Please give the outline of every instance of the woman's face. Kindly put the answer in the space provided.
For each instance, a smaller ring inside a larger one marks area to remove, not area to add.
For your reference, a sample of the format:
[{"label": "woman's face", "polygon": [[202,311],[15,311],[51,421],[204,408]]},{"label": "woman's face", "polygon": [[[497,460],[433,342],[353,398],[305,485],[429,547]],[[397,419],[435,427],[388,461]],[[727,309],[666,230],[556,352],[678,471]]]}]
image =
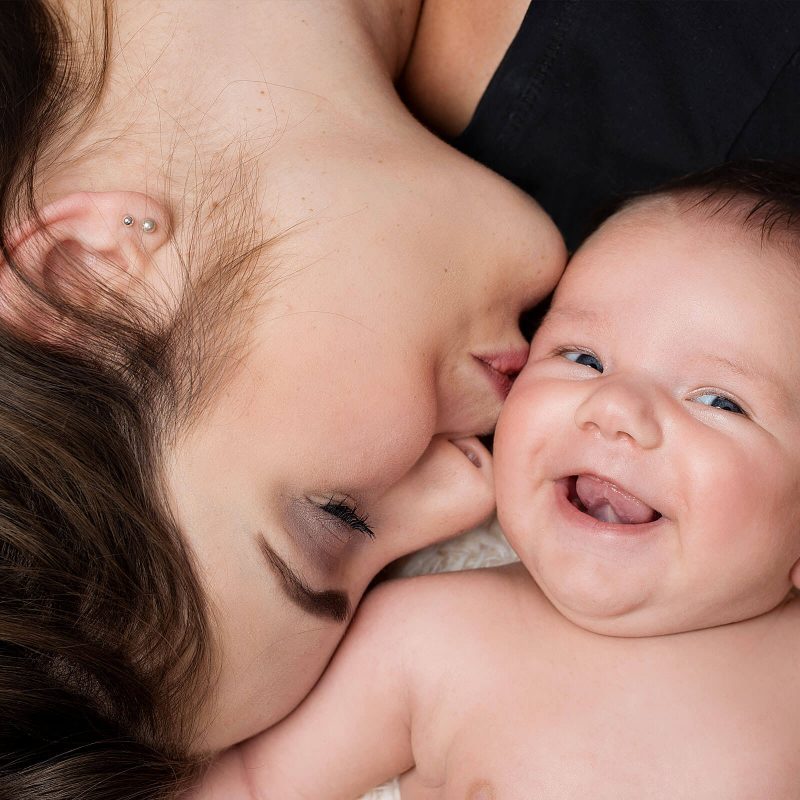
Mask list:
[{"label": "woman's face", "polygon": [[557,229],[533,201],[497,176],[439,142],[419,127],[407,124],[368,147],[350,139],[311,141],[290,166],[273,161],[265,207],[277,216],[277,230],[295,226],[264,258],[268,288],[254,318],[250,345],[209,412],[171,454],[169,482],[177,516],[195,554],[211,600],[221,659],[219,686],[202,747],[216,749],[238,741],[280,720],[307,694],[323,670],[368,582],[392,559],[478,524],[493,508],[491,457],[474,436],[492,431],[512,373],[522,368],[528,348],[518,329],[519,315],[550,292],[562,271],[566,255]]}]

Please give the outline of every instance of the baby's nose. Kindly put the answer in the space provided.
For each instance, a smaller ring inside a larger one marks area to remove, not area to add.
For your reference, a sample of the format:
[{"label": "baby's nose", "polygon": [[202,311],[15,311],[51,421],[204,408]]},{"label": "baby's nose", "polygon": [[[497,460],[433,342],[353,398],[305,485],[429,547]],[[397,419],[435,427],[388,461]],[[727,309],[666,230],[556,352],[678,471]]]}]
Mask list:
[{"label": "baby's nose", "polygon": [[598,433],[609,441],[630,440],[646,450],[660,446],[663,438],[662,426],[657,414],[654,393],[643,381],[614,377],[596,379],[586,383],[592,388],[577,409],[575,415],[575,423],[580,429]]}]

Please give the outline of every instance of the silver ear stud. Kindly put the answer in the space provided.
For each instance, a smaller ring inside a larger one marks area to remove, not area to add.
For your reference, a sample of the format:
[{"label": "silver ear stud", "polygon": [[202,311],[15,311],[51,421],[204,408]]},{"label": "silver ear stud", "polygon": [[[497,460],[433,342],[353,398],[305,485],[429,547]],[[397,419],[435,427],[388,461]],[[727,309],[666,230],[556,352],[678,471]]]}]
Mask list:
[{"label": "silver ear stud", "polygon": [[[157,225],[153,219],[147,218],[141,222],[141,228],[144,233],[151,233],[156,229]],[[123,225],[129,227],[133,225],[135,221],[134,217],[131,215],[125,215],[122,220]]]}]

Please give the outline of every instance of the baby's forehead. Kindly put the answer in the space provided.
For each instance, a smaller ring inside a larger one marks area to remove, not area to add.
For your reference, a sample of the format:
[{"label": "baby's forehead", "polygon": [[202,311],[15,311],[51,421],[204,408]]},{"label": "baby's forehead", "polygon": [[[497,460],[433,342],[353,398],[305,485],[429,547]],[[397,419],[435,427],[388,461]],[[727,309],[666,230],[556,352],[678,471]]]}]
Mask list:
[{"label": "baby's forehead", "polygon": [[691,226],[700,237],[704,231],[723,231],[732,243],[739,242],[744,248],[756,244],[764,253],[765,259],[778,252],[800,265],[800,225],[795,212],[778,201],[745,193],[720,192],[711,194],[690,189],[686,190],[657,192],[632,198],[621,204],[617,210],[607,216],[582,246],[590,243],[598,234],[607,233],[610,228],[615,236],[622,238],[639,236],[644,229],[657,230],[666,228],[676,222]]},{"label": "baby's forehead", "polygon": [[725,248],[735,256],[738,249],[743,257],[732,260],[730,268],[742,270],[749,264],[769,281],[788,281],[794,289],[800,286],[800,227],[779,208],[768,209],[759,205],[759,201],[751,197],[737,195],[708,197],[696,192],[671,193],[665,192],[633,198],[607,217],[570,257],[567,272],[574,263],[591,261],[597,248],[612,252],[629,253],[640,247],[644,248],[655,236],[668,244],[672,238],[685,238],[687,230],[699,244],[711,238],[724,243]]},{"label": "baby's forehead", "polygon": [[[746,208],[701,202],[695,197],[661,194],[634,199],[608,218],[572,256],[551,303],[549,321],[554,316],[569,324],[560,311],[579,309],[572,316],[581,321],[628,316],[647,328],[646,322],[635,312],[646,306],[654,316],[649,321],[650,327],[670,313],[676,319],[689,306],[695,311],[684,318],[692,324],[679,335],[687,336],[708,326],[708,316],[721,313],[726,319],[729,338],[747,335],[738,321],[784,329],[786,336],[799,336],[796,308],[800,301],[800,253],[794,238],[782,229],[767,230],[745,218]],[[731,319],[731,307],[745,308],[746,312]]]}]

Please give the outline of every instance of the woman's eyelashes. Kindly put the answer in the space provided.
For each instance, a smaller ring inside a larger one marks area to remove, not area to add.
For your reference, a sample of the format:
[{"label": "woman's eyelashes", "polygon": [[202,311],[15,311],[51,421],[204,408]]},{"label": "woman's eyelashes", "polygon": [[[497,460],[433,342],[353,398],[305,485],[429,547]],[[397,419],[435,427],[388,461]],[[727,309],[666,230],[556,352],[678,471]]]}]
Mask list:
[{"label": "woman's eyelashes", "polygon": [[367,516],[359,513],[354,502],[341,498],[336,498],[331,496],[328,500],[317,505],[321,510],[345,524],[353,530],[363,533],[373,540],[375,536],[374,532],[367,523]]}]

